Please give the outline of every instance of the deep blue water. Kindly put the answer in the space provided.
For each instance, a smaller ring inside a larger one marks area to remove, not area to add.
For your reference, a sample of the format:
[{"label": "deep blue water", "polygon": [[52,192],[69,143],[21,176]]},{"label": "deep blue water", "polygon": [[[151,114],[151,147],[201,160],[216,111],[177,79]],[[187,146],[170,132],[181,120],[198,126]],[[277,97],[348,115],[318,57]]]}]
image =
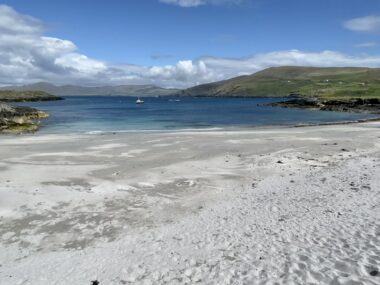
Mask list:
[{"label": "deep blue water", "polygon": [[370,115],[346,113],[317,111],[257,106],[261,104],[282,100],[269,98],[226,98],[192,97],[176,98],[178,97],[142,98],[146,101],[144,105],[135,105],[136,97],[104,96],[70,96],[61,101],[35,102],[20,104],[35,107],[50,113],[50,118],[42,121],[42,127],[41,132],[53,133],[72,132],[85,132],[102,131],[107,132],[137,130],[155,130],[221,128],[262,126],[271,125],[293,125],[309,123],[313,124],[356,120],[370,117]]}]

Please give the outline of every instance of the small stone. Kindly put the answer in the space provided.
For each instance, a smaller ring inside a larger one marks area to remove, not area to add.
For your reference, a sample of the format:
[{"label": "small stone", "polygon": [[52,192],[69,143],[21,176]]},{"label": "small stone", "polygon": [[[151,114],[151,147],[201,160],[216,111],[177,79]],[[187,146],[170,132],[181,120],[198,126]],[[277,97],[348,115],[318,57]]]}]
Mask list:
[{"label": "small stone", "polygon": [[278,160],[277,162],[278,164],[282,164],[284,163],[280,160]]},{"label": "small stone", "polygon": [[271,208],[272,212],[278,212],[279,211],[278,207],[274,206]]},{"label": "small stone", "polygon": [[191,259],[189,263],[190,263],[190,266],[195,266],[197,263],[195,259]]},{"label": "small stone", "polygon": [[373,270],[368,273],[372,276],[378,276],[379,275],[379,271],[377,270]]},{"label": "small stone", "polygon": [[184,273],[185,275],[185,276],[189,277],[192,276],[193,272],[192,269],[188,268],[190,269],[186,269]]}]

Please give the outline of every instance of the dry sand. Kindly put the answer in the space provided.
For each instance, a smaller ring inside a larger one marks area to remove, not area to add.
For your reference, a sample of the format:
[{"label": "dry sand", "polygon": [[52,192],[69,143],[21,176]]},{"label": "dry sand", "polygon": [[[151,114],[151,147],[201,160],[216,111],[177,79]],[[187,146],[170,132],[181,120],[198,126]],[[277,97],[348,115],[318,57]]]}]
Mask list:
[{"label": "dry sand", "polygon": [[371,123],[295,128],[274,128],[228,131],[75,135],[49,135],[9,136],[0,138],[0,284],[90,284],[93,279],[101,284],[369,284],[380,284],[380,123]]}]

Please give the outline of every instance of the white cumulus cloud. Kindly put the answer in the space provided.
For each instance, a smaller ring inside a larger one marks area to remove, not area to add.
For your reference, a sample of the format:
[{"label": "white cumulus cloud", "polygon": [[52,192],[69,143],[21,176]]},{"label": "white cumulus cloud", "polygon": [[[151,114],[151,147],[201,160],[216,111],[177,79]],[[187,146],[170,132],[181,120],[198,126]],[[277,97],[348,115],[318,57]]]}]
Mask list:
[{"label": "white cumulus cloud", "polygon": [[264,69],[269,67],[282,66],[306,66],[329,67],[359,67],[363,66],[372,67],[380,67],[380,56],[352,56],[333,51],[313,52],[306,52],[298,50],[288,50],[286,51],[279,51],[254,55],[242,58],[225,58],[205,57],[201,59],[207,68],[213,70],[214,77],[225,78],[229,78],[237,75],[250,74]]},{"label": "white cumulus cloud", "polygon": [[348,20],[343,23],[343,26],[348,29],[353,31],[360,32],[379,32],[380,30],[380,16],[377,16],[371,15],[369,16],[361,17]]},{"label": "white cumulus cloud", "polygon": [[357,66],[380,67],[380,56],[353,56],[334,51],[308,52],[297,50],[278,51],[253,55],[239,58],[205,57],[181,60],[174,64],[149,66],[126,64],[114,64],[101,60],[91,58],[79,52],[77,46],[70,40],[44,36],[44,25],[37,19],[19,13],[8,6],[0,5],[0,85],[27,84],[42,81],[52,82],[56,84],[103,85],[136,84],[154,84],[165,87],[188,87],[193,85],[226,79],[240,75],[253,73],[269,67],[286,65],[303,66]]},{"label": "white cumulus cloud", "polygon": [[170,4],[177,5],[183,7],[195,7],[206,4],[204,0],[160,0],[160,2]]},{"label": "white cumulus cloud", "polygon": [[43,27],[42,23],[38,20],[32,17],[25,15],[20,14],[10,7],[6,5],[0,5],[0,34],[11,34],[15,33],[22,34],[36,34],[40,33]]},{"label": "white cumulus cloud", "polygon": [[44,26],[40,21],[32,17],[25,15],[19,13],[9,6],[4,5],[0,5],[0,84],[11,83],[26,83],[43,80],[50,81],[62,81],[62,78],[72,79],[85,77],[85,74],[94,74],[94,71],[104,71],[108,67],[101,61],[90,59],[85,56],[77,52],[77,48],[73,42],[56,38],[43,36]]},{"label": "white cumulus cloud", "polygon": [[168,4],[176,5],[182,7],[195,7],[203,5],[214,5],[233,4],[237,4],[243,1],[244,0],[159,0],[160,2]]}]

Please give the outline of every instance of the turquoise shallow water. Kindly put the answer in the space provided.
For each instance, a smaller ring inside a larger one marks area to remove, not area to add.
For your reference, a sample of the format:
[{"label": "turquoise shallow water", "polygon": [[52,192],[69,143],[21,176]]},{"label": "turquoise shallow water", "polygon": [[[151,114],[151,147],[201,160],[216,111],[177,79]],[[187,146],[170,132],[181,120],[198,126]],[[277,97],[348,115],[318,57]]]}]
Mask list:
[{"label": "turquoise shallow water", "polygon": [[135,105],[136,97],[104,96],[70,96],[61,101],[37,102],[21,103],[20,105],[32,106],[51,113],[50,119],[43,120],[41,132],[50,133],[114,132],[119,131],[152,130],[171,130],[196,129],[246,127],[277,125],[316,124],[349,121],[374,117],[373,115],[333,112],[313,111],[307,110],[269,107],[258,105],[283,100],[278,98],[239,98],[177,97],[143,98],[146,104],[140,105]]}]

